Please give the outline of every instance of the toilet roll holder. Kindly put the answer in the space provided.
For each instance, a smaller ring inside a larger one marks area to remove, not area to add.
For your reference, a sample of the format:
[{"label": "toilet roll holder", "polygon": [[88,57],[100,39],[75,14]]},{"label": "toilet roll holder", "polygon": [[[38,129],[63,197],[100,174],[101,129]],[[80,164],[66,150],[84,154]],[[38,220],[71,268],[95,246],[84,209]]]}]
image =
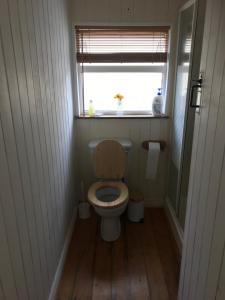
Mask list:
[{"label": "toilet roll holder", "polygon": [[145,150],[149,150],[149,142],[155,143],[159,143],[160,145],[160,150],[163,151],[164,151],[165,147],[166,147],[166,143],[165,141],[155,140],[147,140],[142,142],[142,146]]}]

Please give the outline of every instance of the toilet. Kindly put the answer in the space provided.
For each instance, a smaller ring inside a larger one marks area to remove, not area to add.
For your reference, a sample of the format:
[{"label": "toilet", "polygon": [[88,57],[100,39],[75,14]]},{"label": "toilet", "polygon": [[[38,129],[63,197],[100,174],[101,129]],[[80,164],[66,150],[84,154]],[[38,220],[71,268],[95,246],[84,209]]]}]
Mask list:
[{"label": "toilet", "polygon": [[131,142],[127,140],[106,140],[92,141],[89,143],[89,147],[92,151],[92,157],[95,177],[99,180],[91,185],[88,191],[88,201],[94,208],[97,214],[101,216],[101,236],[104,241],[115,241],[120,235],[121,228],[120,221],[120,216],[125,210],[127,206],[129,193],[127,185],[121,181],[125,176],[126,163],[127,159],[127,153],[131,146]]}]

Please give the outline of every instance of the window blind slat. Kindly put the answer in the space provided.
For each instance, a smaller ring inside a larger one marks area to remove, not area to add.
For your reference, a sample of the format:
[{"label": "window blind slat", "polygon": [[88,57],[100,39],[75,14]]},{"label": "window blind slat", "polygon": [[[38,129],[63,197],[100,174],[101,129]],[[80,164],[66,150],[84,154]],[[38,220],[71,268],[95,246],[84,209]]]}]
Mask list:
[{"label": "window blind slat", "polygon": [[165,53],[118,53],[98,54],[89,54],[80,53],[78,54],[77,55],[77,60],[78,62],[89,63],[109,63],[118,62],[123,63],[121,62],[127,63],[131,63],[154,62],[163,63],[167,61],[167,54]]},{"label": "window blind slat", "polygon": [[76,26],[76,38],[77,60],[79,62],[91,62],[89,63],[98,62],[166,62],[168,53],[168,43],[169,27],[156,26],[146,27],[102,27],[98,26],[96,27]]}]

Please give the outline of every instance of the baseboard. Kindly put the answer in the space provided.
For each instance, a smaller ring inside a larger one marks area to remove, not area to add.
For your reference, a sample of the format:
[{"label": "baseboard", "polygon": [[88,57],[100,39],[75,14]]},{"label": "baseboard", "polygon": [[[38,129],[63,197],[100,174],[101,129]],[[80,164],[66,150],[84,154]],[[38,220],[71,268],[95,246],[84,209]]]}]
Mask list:
[{"label": "baseboard", "polygon": [[51,288],[48,300],[55,300],[58,287],[59,283],[62,273],[66,257],[68,249],[71,239],[77,215],[77,208],[75,208],[67,233],[64,244],[59,261],[56,272],[54,278]]},{"label": "baseboard", "polygon": [[177,217],[176,217],[173,209],[170,203],[168,198],[167,197],[165,204],[165,209],[166,215],[168,219],[169,223],[171,227],[171,229],[178,247],[180,254],[182,255],[183,237],[183,231],[179,223],[178,222]]}]

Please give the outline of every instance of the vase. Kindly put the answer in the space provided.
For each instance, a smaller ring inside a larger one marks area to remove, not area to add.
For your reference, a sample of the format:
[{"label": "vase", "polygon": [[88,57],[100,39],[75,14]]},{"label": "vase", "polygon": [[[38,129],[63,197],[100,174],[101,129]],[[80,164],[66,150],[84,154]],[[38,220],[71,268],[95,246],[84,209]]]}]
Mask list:
[{"label": "vase", "polygon": [[123,114],[123,110],[122,101],[118,101],[117,106],[117,114],[118,116],[122,116]]}]

